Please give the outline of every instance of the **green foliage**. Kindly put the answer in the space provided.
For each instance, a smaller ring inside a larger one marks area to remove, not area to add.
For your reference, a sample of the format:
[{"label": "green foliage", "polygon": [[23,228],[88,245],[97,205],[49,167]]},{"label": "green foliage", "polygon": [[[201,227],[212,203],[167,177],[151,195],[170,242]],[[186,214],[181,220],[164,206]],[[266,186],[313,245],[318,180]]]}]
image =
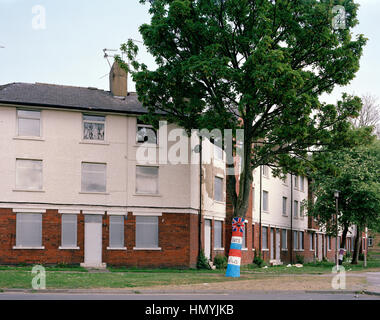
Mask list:
[{"label": "green foliage", "polygon": [[204,254],[204,253],[202,249],[198,257],[197,266],[198,269],[211,269],[210,265],[208,260]]},{"label": "green foliage", "polygon": [[340,213],[339,220],[339,225],[344,226],[348,226],[354,224],[359,225],[361,230],[365,225],[369,228],[376,227],[380,222],[380,182],[378,177],[380,176],[380,146],[377,142],[370,145],[366,145],[359,147],[329,152],[314,158],[315,163],[319,166],[317,170],[311,173],[310,176],[313,180],[311,187],[315,196],[315,203],[309,203],[308,210],[309,214],[317,218],[320,224],[325,225],[328,232],[334,232],[336,224],[332,218],[335,217],[336,209],[335,205],[334,190],[340,190],[338,208]]},{"label": "green foliage", "polygon": [[262,259],[260,254],[256,254],[256,251],[255,254],[253,261],[253,265],[254,264],[259,267],[261,268],[262,267],[266,265],[265,261]]},{"label": "green foliage", "polygon": [[226,256],[225,255],[217,254],[214,258],[214,265],[215,265],[217,269],[225,269],[227,266],[228,260]]},{"label": "green foliage", "polygon": [[296,254],[296,263],[300,264],[304,264],[304,256],[302,255]]},{"label": "green foliage", "polygon": [[359,253],[359,261],[364,261],[364,254],[363,253]]},{"label": "green foliage", "polygon": [[138,47],[132,40],[121,45],[121,49],[127,56],[131,66],[116,57],[122,67],[130,72],[135,82],[138,98],[150,113],[144,119],[152,122],[162,117],[186,129],[188,133],[193,129],[244,129],[244,151],[247,156],[240,178],[241,182],[238,195],[234,183],[227,184],[235,216],[245,217],[251,186],[253,169],[263,164],[275,165],[274,173],[289,172],[306,173],[309,152],[318,151],[319,146],[329,146],[330,150],[352,144],[348,131],[350,125],[346,118],[357,116],[361,106],[360,98],[343,94],[342,99],[335,105],[320,101],[320,95],[331,93],[336,85],[345,86],[355,77],[366,40],[362,34],[353,39],[351,31],[357,24],[358,5],[352,0],[344,0],[347,16],[345,29],[334,29],[331,22],[334,17],[333,2],[314,0],[290,2],[286,0],[268,1],[227,0],[221,1],[197,0],[161,0],[149,1],[141,0],[141,4],[148,4],[151,22],[141,26],[140,31],[147,49],[153,56],[157,65],[156,70],[151,70],[137,59]]}]

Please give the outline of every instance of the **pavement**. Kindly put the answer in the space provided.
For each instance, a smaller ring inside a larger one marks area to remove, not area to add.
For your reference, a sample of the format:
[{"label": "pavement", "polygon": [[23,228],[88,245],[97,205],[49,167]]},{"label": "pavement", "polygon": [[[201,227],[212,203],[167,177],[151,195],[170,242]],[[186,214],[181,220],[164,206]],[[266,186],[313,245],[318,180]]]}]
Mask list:
[{"label": "pavement", "polygon": [[[351,288],[348,290],[307,290],[301,289],[283,290],[273,289],[267,290],[263,289],[257,290],[248,289],[242,290],[229,290],[219,285],[224,283],[208,284],[202,288],[200,285],[175,287],[165,286],[146,288],[106,289],[49,289],[37,291],[26,289],[6,289],[0,290],[0,300],[96,300],[100,299],[109,300],[196,300],[294,300],[298,299],[305,300],[361,300],[365,299],[374,300],[380,300],[380,272],[366,272],[364,273],[350,273],[348,277],[357,278],[365,278],[362,285]],[[239,281],[234,283],[238,285],[243,282]]]}]

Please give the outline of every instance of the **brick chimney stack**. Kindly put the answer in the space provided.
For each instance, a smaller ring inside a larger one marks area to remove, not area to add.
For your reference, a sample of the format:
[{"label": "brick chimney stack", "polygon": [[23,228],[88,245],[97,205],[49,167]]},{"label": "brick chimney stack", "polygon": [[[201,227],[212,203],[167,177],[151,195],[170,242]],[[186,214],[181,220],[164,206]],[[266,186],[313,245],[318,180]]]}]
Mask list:
[{"label": "brick chimney stack", "polygon": [[110,90],[113,96],[118,97],[126,97],[128,92],[127,87],[127,72],[119,66],[119,64],[115,61],[112,66],[109,76],[110,86]]}]

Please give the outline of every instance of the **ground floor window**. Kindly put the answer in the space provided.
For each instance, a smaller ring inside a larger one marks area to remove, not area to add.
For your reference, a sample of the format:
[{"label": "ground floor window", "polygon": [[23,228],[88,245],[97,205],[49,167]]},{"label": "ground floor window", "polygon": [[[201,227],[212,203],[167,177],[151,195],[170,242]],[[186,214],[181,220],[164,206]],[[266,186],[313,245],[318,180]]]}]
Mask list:
[{"label": "ground floor window", "polygon": [[304,232],[299,232],[299,248],[300,250],[304,250]]},{"label": "ground floor window", "polygon": [[110,215],[109,218],[109,247],[112,248],[124,248],[124,217],[122,214],[121,216],[117,215]]},{"label": "ground floor window", "polygon": [[42,214],[38,213],[17,213],[16,218],[16,247],[42,247]]},{"label": "ground floor window", "polygon": [[284,229],[282,231],[282,242],[281,240],[282,245],[282,249],[285,250],[287,249],[287,231],[288,230]]},{"label": "ground floor window", "polygon": [[247,247],[247,223],[244,223],[243,233],[242,242],[242,249],[246,249]]},{"label": "ground floor window", "polygon": [[314,233],[311,233],[310,236],[310,250],[314,250]]},{"label": "ground floor window", "polygon": [[297,231],[293,231],[293,248],[294,250],[298,250],[299,249],[298,244],[298,233]]},{"label": "ground floor window", "polygon": [[223,248],[222,241],[222,221],[216,221],[218,220],[214,221],[214,248],[220,249],[218,248]]},{"label": "ground floor window", "polygon": [[136,216],[136,237],[135,239],[136,243],[136,248],[158,248],[158,216]]},{"label": "ground floor window", "polygon": [[331,250],[331,236],[328,236],[327,240],[328,238],[328,250]]},{"label": "ground floor window", "polygon": [[262,227],[262,249],[268,249],[268,227]]},{"label": "ground floor window", "polygon": [[61,246],[64,247],[77,247],[77,215],[73,214],[62,214],[61,221],[62,221],[61,226],[62,224],[61,235]]}]

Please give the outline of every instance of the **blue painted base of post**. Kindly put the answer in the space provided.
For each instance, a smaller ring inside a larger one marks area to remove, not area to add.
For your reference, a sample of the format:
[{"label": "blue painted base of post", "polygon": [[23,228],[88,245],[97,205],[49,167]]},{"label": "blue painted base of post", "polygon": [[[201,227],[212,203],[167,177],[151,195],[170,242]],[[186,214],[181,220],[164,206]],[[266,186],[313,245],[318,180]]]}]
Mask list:
[{"label": "blue painted base of post", "polygon": [[243,232],[244,228],[244,219],[236,217],[237,218],[233,218],[232,225],[232,235],[230,248],[227,268],[225,276],[228,277],[240,277],[241,252]]}]

